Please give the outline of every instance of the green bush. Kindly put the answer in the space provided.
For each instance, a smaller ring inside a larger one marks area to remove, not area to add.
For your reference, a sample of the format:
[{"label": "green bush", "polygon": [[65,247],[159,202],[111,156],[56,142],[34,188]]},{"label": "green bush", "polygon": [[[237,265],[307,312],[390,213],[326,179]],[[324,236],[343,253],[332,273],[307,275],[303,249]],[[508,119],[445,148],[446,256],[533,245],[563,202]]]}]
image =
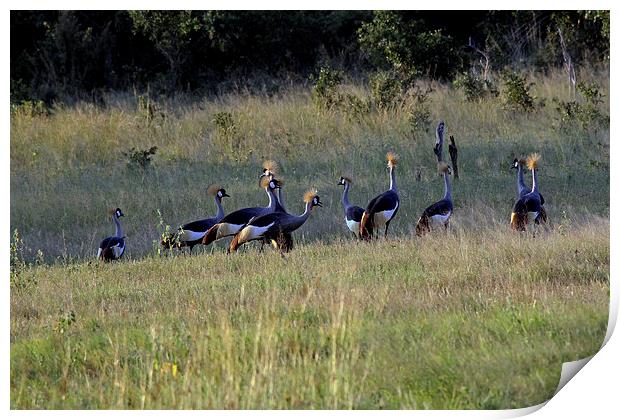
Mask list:
[{"label": "green bush", "polygon": [[345,93],[340,95],[339,102],[339,107],[349,120],[353,121],[357,121],[361,120],[364,116],[370,112],[371,105],[370,101],[362,99],[353,94]]},{"label": "green bush", "polygon": [[157,146],[153,146],[148,149],[137,149],[133,147],[128,151],[122,153],[126,158],[128,167],[135,169],[146,170],[150,168],[151,164],[151,158],[155,155],[157,150]]},{"label": "green bush", "polygon": [[[25,260],[24,254],[27,250],[21,237],[18,230],[14,229],[10,245],[10,286],[19,289],[25,289],[32,285],[36,285],[37,283],[31,272],[29,274],[27,269],[33,265]],[[37,265],[43,264],[43,254],[41,250],[37,250],[37,253],[35,263]]]},{"label": "green bush", "polygon": [[321,67],[321,68],[312,88],[312,97],[317,105],[322,108],[331,109],[340,102],[340,96],[338,88],[342,82],[343,75],[341,71],[333,69],[329,67]]},{"label": "green bush", "polygon": [[11,115],[23,117],[32,118],[38,116],[45,116],[49,115],[49,111],[44,102],[40,100],[35,101],[31,100],[24,100],[19,102],[11,104]]},{"label": "green bush", "polygon": [[577,85],[577,90],[584,99],[583,103],[575,101],[562,101],[554,100],[557,104],[556,110],[559,115],[560,128],[565,131],[571,130],[577,127],[584,130],[604,128],[609,126],[609,116],[600,111],[599,106],[603,101],[602,99],[603,95],[600,91],[600,87],[596,82],[590,83],[582,82]]},{"label": "green bush", "polygon": [[398,78],[394,72],[388,71],[380,71],[371,76],[370,81],[371,93],[373,102],[378,109],[384,110],[394,107],[399,99],[401,99],[403,91],[403,82]]},{"label": "green bush", "polygon": [[503,72],[502,76],[504,87],[502,91],[502,96],[504,108],[508,110],[515,111],[532,112],[535,108],[534,102],[535,98],[530,94],[529,89],[534,83],[527,83],[526,78],[514,72]]},{"label": "green bush", "polygon": [[424,92],[423,92],[417,88],[408,91],[412,98],[412,108],[410,112],[408,120],[413,134],[424,133],[428,132],[431,122],[431,113],[429,105],[429,95],[431,91],[430,89]]},{"label": "green bush", "polygon": [[444,34],[441,29],[432,29],[428,27],[423,19],[416,19],[414,14],[400,11],[375,11],[371,22],[363,22],[358,31],[358,39],[361,49],[368,53],[377,65],[384,68],[388,66],[399,74],[401,79],[408,84],[421,75],[428,75],[432,77],[446,77],[454,70],[458,58],[454,48],[452,38]]},{"label": "green bush", "polygon": [[453,83],[456,88],[463,91],[468,102],[479,102],[486,97],[491,96],[497,97],[499,93],[492,83],[487,80],[482,80],[469,73],[462,73],[455,79]]}]

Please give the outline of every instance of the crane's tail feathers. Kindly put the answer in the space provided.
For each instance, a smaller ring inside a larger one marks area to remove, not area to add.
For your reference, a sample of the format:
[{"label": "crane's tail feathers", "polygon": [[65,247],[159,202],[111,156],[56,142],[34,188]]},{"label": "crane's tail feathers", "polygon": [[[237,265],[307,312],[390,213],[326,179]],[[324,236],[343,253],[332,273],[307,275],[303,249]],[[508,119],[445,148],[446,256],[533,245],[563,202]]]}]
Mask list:
[{"label": "crane's tail feathers", "polygon": [[523,214],[512,212],[511,215],[511,220],[510,224],[512,229],[515,230],[520,231],[524,231],[526,230],[527,218],[527,214]]},{"label": "crane's tail feathers", "polygon": [[418,221],[416,225],[416,236],[420,237],[430,232],[430,225],[428,216],[425,214],[423,214]]},{"label": "crane's tail feathers", "polygon": [[229,246],[228,252],[236,252],[241,244],[240,242],[241,232],[237,232],[239,233],[235,234]]},{"label": "crane's tail feathers", "polygon": [[216,224],[210,228],[204,236],[201,244],[208,245],[216,240],[219,226],[219,224]]},{"label": "crane's tail feathers", "polygon": [[111,261],[115,258],[114,251],[109,247],[103,249],[100,255],[100,259],[105,262]]},{"label": "crane's tail feathers", "polygon": [[365,240],[369,240],[372,238],[374,225],[373,222],[374,217],[366,211],[364,211],[360,223],[360,237]]}]

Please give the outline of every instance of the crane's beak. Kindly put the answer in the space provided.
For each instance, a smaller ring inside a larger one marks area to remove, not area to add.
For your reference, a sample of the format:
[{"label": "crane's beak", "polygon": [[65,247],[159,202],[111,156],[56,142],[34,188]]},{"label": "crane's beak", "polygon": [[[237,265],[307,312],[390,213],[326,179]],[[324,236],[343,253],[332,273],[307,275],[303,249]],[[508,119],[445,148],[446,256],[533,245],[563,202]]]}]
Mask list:
[{"label": "crane's beak", "polygon": [[222,197],[229,197],[231,196],[226,193],[223,193]]},{"label": "crane's beak", "polygon": [[322,203],[323,202],[319,201],[317,202],[317,206],[323,207]]}]

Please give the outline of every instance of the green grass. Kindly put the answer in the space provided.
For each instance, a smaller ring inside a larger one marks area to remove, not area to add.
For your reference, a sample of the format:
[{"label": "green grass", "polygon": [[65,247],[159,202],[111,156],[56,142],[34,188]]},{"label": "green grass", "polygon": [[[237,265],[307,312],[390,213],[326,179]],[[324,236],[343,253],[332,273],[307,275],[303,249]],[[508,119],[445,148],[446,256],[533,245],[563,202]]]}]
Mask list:
[{"label": "green grass", "polygon": [[[534,93],[548,104],[531,114],[508,113],[495,98],[472,105],[448,86],[434,85],[429,104],[433,121],[428,132],[412,132],[408,120],[412,104],[408,98],[393,112],[374,111],[355,121],[338,111],[319,111],[306,88],[293,87],[274,97],[240,94],[194,101],[183,98],[158,100],[162,116],[147,124],[132,95],[109,95],[105,110],[86,104],[58,108],[49,116],[11,115],[11,230],[17,229],[25,247],[20,257],[31,263],[40,248],[44,262],[20,268],[11,289],[11,408],[516,408],[539,403],[550,397],[558,384],[561,363],[591,355],[600,347],[606,330],[609,292],[609,129],[560,130],[552,98],[569,99],[563,74],[536,75]],[[301,213],[301,196],[308,187],[317,186],[323,205],[295,235],[296,248],[284,259],[269,249],[260,254],[254,245],[231,257],[222,254],[222,245],[201,248],[196,255],[159,256],[153,245],[162,231],[157,210],[172,227],[216,211],[205,191],[210,182],[221,183],[232,197],[224,202],[226,211],[267,202],[257,185],[263,159],[277,159],[282,167],[287,208]],[[389,185],[384,155],[389,149],[402,156],[397,172],[402,201],[389,241],[368,244],[353,242],[343,222],[338,180],[341,175],[354,176],[351,201],[362,206]],[[435,123],[441,118],[458,142],[460,179],[453,184],[455,210],[450,231],[419,239],[411,235],[422,209],[443,195],[443,182],[436,172],[432,151]],[[543,155],[540,182],[550,222],[536,237],[511,233],[507,225],[516,190],[512,158],[537,151]],[[104,265],[93,260],[99,241],[114,232],[105,208],[121,206],[128,250],[122,262]],[[129,169],[122,152],[134,147],[145,149],[158,145],[152,169],[144,173]],[[236,128],[232,144],[219,136],[212,117],[221,111],[231,112]],[[580,75],[599,82],[609,92],[608,72]],[[368,95],[367,87],[355,83],[344,87],[360,97]]]},{"label": "green grass", "polygon": [[[552,396],[559,379],[561,363],[591,355],[600,347],[606,330],[609,283],[608,223],[598,222],[564,235],[555,233],[533,241],[507,232],[459,233],[416,240],[387,241],[372,245],[349,242],[301,246],[284,259],[272,252],[250,251],[233,257],[222,254],[143,259],[105,265],[90,262],[66,266],[33,268],[24,273],[32,286],[12,291],[11,309],[11,407],[18,408],[514,408],[537,404]],[[76,318],[73,323],[62,322],[72,310]]]}]

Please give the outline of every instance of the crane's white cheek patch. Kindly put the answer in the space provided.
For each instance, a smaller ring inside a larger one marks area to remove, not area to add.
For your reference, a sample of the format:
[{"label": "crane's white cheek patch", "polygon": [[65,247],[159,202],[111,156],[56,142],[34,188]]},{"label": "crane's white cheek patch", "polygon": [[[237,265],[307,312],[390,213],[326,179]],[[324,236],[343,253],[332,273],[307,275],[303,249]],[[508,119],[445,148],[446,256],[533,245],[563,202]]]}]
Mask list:
[{"label": "crane's white cheek patch", "polygon": [[443,226],[449,219],[451,215],[451,212],[447,213],[449,214],[443,215],[435,215],[430,217],[432,226]]},{"label": "crane's white cheek patch", "polygon": [[224,223],[219,226],[217,233],[217,239],[227,236],[235,235],[244,226],[240,224],[234,224]]},{"label": "crane's white cheek patch", "polygon": [[354,233],[359,233],[360,227],[360,223],[352,220],[346,220],[346,222],[348,229]]},{"label": "crane's white cheek patch", "polygon": [[197,232],[188,230],[184,230],[179,236],[179,239],[181,242],[194,241],[198,240],[202,238],[206,232]]}]

